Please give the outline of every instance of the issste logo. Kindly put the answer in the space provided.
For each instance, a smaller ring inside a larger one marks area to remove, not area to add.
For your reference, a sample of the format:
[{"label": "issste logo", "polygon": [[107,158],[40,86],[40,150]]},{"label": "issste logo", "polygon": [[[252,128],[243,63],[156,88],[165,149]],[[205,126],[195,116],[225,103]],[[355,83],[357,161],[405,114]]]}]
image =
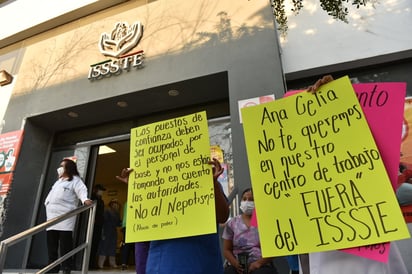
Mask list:
[{"label": "issste logo", "polygon": [[142,22],[138,21],[131,25],[126,22],[117,22],[110,33],[105,32],[101,34],[98,45],[101,53],[106,56],[115,58],[114,60],[110,59],[91,65],[89,71],[88,80],[96,80],[114,75],[118,75],[125,71],[130,71],[131,68],[142,68],[143,66],[144,52],[141,50],[129,53],[133,49],[137,46],[143,35],[143,27]]},{"label": "issste logo", "polygon": [[132,49],[137,46],[143,34],[143,27],[140,21],[133,23],[130,27],[127,22],[120,22],[116,23],[113,29],[110,34],[106,33],[102,33],[100,39],[99,44],[99,48],[101,53],[106,56],[118,57],[123,54],[128,52]]}]

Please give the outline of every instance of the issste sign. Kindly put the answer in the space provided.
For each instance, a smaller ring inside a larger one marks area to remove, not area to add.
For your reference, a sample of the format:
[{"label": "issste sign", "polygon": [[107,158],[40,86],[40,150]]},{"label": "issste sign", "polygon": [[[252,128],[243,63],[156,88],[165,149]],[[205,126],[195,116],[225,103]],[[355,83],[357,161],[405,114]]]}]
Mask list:
[{"label": "issste sign", "polygon": [[102,33],[99,42],[99,48],[101,53],[106,56],[115,58],[113,59],[108,59],[97,63],[90,66],[88,77],[89,80],[97,80],[114,75],[119,75],[124,71],[128,72],[133,68],[138,69],[143,67],[144,51],[140,50],[132,52],[130,51],[137,46],[143,35],[143,25],[138,21],[129,26],[128,22],[120,22],[116,23],[113,29],[110,33]]}]

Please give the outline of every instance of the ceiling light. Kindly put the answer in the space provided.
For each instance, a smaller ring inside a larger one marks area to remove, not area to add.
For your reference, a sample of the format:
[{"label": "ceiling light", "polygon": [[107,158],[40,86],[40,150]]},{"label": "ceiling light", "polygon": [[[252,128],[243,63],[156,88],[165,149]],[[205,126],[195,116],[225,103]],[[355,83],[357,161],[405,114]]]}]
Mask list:
[{"label": "ceiling light", "polygon": [[117,106],[124,108],[128,106],[128,103],[124,101],[118,101],[117,104]]},{"label": "ceiling light", "polygon": [[169,90],[168,93],[169,96],[177,96],[181,93],[177,90],[173,89],[171,90]]},{"label": "ceiling light", "polygon": [[13,77],[5,70],[1,70],[0,73],[0,86],[3,86],[11,83],[13,79]]},{"label": "ceiling light", "polygon": [[100,155],[104,154],[115,153],[116,151],[108,146],[106,145],[101,145],[103,146],[99,146],[99,150],[98,154]]},{"label": "ceiling light", "polygon": [[71,111],[70,112],[69,111],[67,115],[70,117],[75,118],[79,117],[78,113]]}]

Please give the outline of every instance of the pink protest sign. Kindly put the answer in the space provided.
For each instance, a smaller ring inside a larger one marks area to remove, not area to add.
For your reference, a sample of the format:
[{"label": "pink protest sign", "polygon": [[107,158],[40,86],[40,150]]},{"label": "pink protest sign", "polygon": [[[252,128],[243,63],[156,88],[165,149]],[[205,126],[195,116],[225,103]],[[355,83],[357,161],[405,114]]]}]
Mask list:
[{"label": "pink protest sign", "polygon": [[[397,186],[397,179],[399,164],[403,117],[405,96],[406,94],[406,83],[366,83],[364,84],[354,84],[353,87],[364,112],[370,128],[380,152],[394,191]],[[390,243],[383,243],[374,245],[358,247],[340,250],[344,252],[382,262],[388,262]]]},{"label": "pink protest sign", "polygon": [[383,263],[387,263],[388,261],[390,249],[390,243],[386,243],[374,244],[370,245],[362,246],[346,249],[342,249],[341,251],[354,255],[381,262]]},{"label": "pink protest sign", "polygon": [[380,152],[389,177],[392,183],[393,188],[397,189],[397,178],[399,166],[400,152],[404,107],[406,92],[406,83],[367,83],[363,84],[352,84],[364,112],[370,128]]}]

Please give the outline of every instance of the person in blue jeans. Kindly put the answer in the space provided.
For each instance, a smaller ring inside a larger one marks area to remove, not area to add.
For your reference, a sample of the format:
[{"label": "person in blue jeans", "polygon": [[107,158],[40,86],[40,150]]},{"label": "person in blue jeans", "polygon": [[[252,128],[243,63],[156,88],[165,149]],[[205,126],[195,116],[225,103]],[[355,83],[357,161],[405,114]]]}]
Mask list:
[{"label": "person in blue jeans", "polygon": [[288,263],[290,270],[290,274],[299,274],[299,255],[290,255],[285,257]]}]

